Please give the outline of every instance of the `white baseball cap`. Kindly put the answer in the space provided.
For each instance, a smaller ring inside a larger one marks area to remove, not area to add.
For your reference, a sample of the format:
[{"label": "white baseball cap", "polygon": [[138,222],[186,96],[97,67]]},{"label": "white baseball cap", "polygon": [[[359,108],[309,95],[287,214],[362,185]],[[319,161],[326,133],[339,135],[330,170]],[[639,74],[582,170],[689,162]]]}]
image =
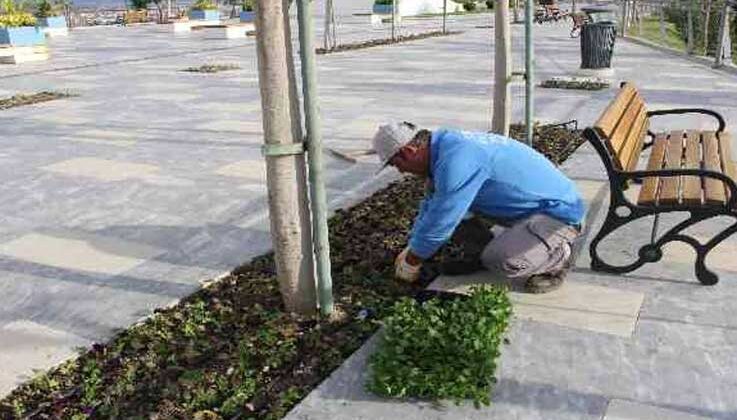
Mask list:
[{"label": "white baseball cap", "polygon": [[395,123],[381,124],[373,138],[373,146],[380,160],[383,169],[401,148],[410,142],[420,130],[414,124],[407,122]]}]

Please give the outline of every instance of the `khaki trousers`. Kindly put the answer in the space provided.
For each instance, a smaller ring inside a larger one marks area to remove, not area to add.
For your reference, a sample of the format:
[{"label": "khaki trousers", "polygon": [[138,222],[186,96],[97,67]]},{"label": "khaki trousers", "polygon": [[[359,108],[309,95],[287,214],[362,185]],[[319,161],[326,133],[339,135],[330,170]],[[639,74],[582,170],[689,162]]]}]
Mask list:
[{"label": "khaki trousers", "polygon": [[480,256],[481,262],[488,270],[507,278],[525,278],[538,274],[559,272],[564,269],[572,253],[572,243],[581,234],[578,229],[549,216],[542,214],[535,214],[527,218],[518,221],[493,238],[483,249]]}]

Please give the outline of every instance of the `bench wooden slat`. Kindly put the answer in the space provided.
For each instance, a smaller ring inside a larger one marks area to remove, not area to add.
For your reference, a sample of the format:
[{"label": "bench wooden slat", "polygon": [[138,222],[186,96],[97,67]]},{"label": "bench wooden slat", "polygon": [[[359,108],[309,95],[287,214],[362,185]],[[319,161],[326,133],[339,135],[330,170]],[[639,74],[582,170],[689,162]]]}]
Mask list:
[{"label": "bench wooden slat", "polygon": [[[685,145],[685,155],[684,168],[693,169],[700,169],[701,156],[701,137],[699,131],[692,130],[688,130],[686,134]],[[685,176],[681,178],[683,183],[682,189],[683,195],[683,202],[692,205],[700,205],[702,197],[702,189],[701,178],[698,176]]]},{"label": "bench wooden slat", "polygon": [[646,113],[643,106],[643,109],[639,116],[637,121],[633,125],[630,136],[626,142],[621,154],[621,161],[624,169],[628,171],[632,171],[636,169],[642,150],[645,137],[646,137],[649,124]]},{"label": "bench wooden slat", "polygon": [[[726,132],[723,132],[718,135],[719,141],[719,147],[723,173],[725,174],[737,182],[737,168],[735,168],[735,164],[732,159],[731,146],[731,138],[730,134]],[[729,187],[725,185],[725,196],[727,200],[730,198],[730,191]]]},{"label": "bench wooden slat", "polygon": [[[655,170],[662,169],[664,163],[665,153],[667,142],[667,135],[664,133],[658,133],[655,138],[649,159],[646,169],[649,170]],[[638,197],[638,204],[643,205],[655,205],[656,203],[659,181],[659,177],[646,177],[644,179],[640,193]]]},{"label": "bench wooden slat", "polygon": [[620,91],[613,101],[609,104],[603,113],[594,125],[595,129],[597,129],[604,138],[611,138],[612,133],[620,120],[622,115],[636,93],[634,86],[630,84],[626,84]]},{"label": "bench wooden slat", "polygon": [[[722,172],[721,162],[720,161],[718,140],[715,133],[710,132],[703,132],[703,169],[719,172]],[[714,178],[704,177],[704,196],[706,204],[719,205],[724,205],[726,201],[725,191],[723,182]]]},{"label": "bench wooden slat", "polygon": [[[683,143],[683,139],[685,132],[681,130],[674,130],[669,133],[668,140],[668,144],[666,150],[665,169],[678,169],[682,168]],[[679,201],[679,192],[681,176],[672,176],[670,177],[663,177],[660,194],[658,199],[658,203],[663,204],[677,204]]]},{"label": "bench wooden slat", "polygon": [[616,163],[620,169],[625,168],[628,162],[623,159],[623,153],[627,146],[632,132],[638,121],[645,112],[644,105],[638,95],[635,95],[613,132],[609,139],[611,146],[614,151],[617,158]]}]

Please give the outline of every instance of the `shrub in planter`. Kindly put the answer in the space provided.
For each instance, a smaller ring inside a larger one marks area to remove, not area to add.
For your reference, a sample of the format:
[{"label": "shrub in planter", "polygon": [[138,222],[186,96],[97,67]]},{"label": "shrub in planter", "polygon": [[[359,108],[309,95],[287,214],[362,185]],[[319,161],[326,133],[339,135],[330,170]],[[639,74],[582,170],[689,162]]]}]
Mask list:
[{"label": "shrub in planter", "polygon": [[254,22],[255,16],[253,0],[245,0],[242,4],[242,10],[240,13],[240,22]]},{"label": "shrub in planter", "polygon": [[63,28],[67,26],[66,19],[62,14],[58,5],[53,3],[48,0],[40,0],[36,6],[36,14],[38,26],[50,28]]},{"label": "shrub in planter", "polygon": [[[391,14],[393,6],[393,0],[375,0],[372,10],[374,14]],[[399,3],[399,0],[396,1]]]},{"label": "shrub in planter", "polygon": [[463,7],[465,11],[472,11],[476,10],[476,6],[477,6],[475,1],[467,1],[463,3]]},{"label": "shrub in planter", "polygon": [[219,20],[220,18],[218,7],[212,0],[197,0],[191,8],[189,15],[190,19],[197,20]]},{"label": "shrub in planter", "polygon": [[43,34],[36,25],[36,18],[31,14],[24,10],[11,0],[0,0],[0,44],[8,44],[14,46],[31,46],[45,44],[45,38]]},{"label": "shrub in planter", "polygon": [[493,9],[495,4],[495,1],[493,0],[486,0],[486,2],[485,2],[488,9]]}]

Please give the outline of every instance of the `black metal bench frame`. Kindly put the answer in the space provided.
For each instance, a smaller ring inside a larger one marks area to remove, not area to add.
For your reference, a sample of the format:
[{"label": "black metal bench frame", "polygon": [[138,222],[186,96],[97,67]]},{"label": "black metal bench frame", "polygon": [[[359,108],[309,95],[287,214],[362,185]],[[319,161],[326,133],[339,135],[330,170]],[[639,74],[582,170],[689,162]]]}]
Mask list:
[{"label": "black metal bench frame", "polygon": [[[737,231],[737,186],[734,180],[722,173],[703,169],[671,169],[626,171],[617,169],[614,163],[614,158],[605,143],[607,139],[602,138],[593,128],[586,128],[582,134],[594,147],[604,163],[608,175],[610,190],[610,202],[605,221],[590,245],[591,266],[593,270],[620,274],[630,272],[639,268],[646,264],[659,261],[663,255],[662,247],[670,242],[680,241],[692,246],[696,253],[695,272],[697,278],[703,285],[712,285],[717,283],[719,279],[717,275],[706,267],[705,261],[710,251],[725,239]],[[646,177],[671,177],[691,175],[713,178],[723,182],[730,190],[729,199],[725,206],[678,204],[639,205],[626,198],[624,192],[631,182],[639,182]],[[650,242],[639,249],[637,260],[630,264],[619,266],[611,265],[601,260],[596,248],[604,238],[622,226],[647,216],[655,216]],[[735,223],[720,232],[703,245],[699,240],[684,233],[686,229],[708,219],[719,216],[728,216],[734,218]],[[656,116],[695,113],[710,115],[716,118],[718,122],[717,136],[725,130],[724,118],[715,111],[696,108],[684,108],[682,109],[658,110],[647,112],[647,119]],[[659,238],[657,234],[659,215],[671,212],[690,212],[690,217],[670,229]],[[653,145],[655,137],[653,132],[647,131],[651,140],[643,146],[643,151]]]}]

